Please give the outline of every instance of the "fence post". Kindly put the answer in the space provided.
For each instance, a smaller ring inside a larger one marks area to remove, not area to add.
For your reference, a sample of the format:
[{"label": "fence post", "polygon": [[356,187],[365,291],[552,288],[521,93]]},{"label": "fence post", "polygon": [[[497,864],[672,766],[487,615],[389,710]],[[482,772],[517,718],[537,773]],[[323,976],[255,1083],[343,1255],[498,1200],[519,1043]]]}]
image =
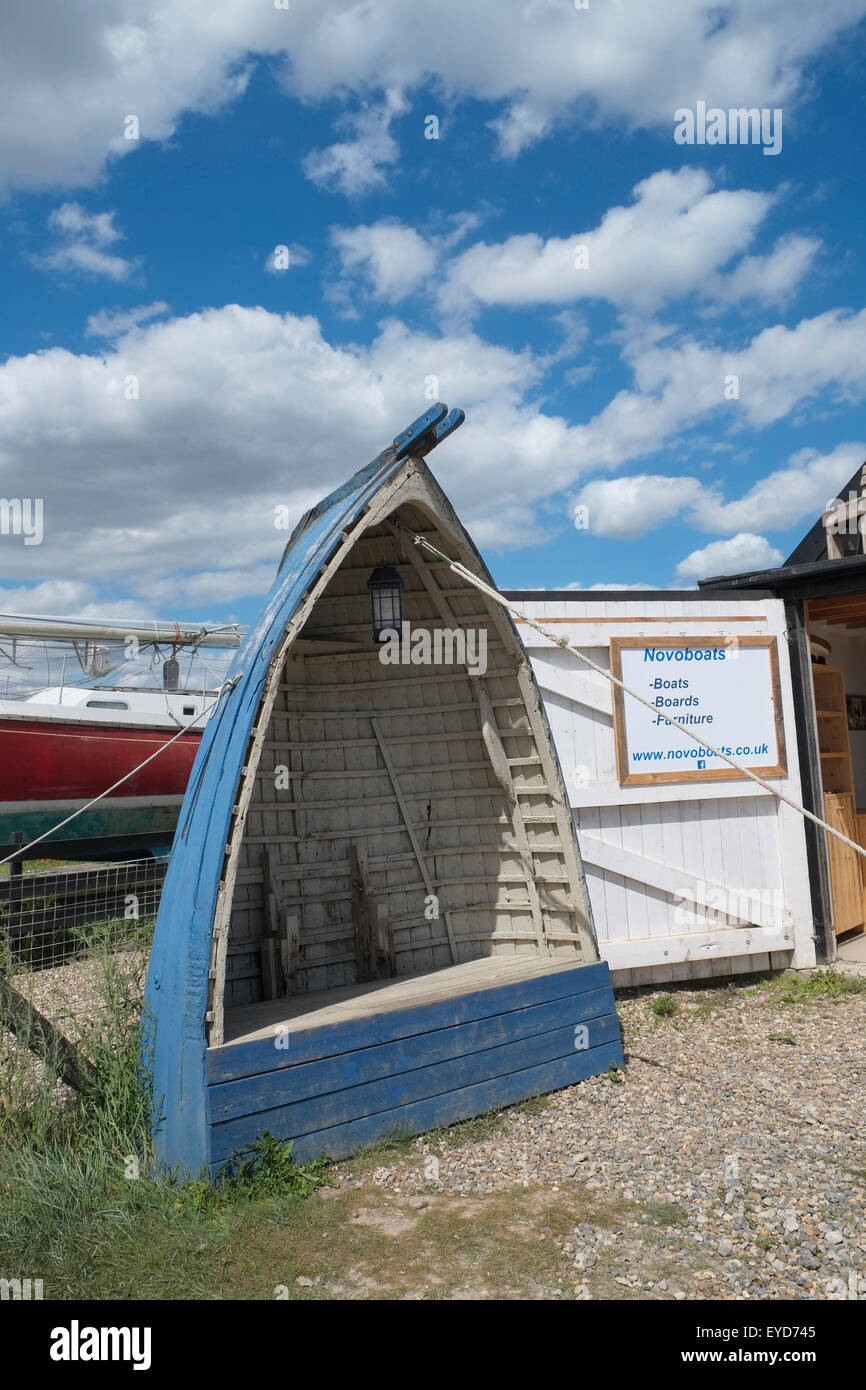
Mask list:
[{"label": "fence post", "polygon": [[[23,859],[17,852],[10,860],[9,866],[10,874],[9,914],[8,928],[11,946],[14,936],[20,934],[23,921],[23,917],[21,905],[23,900]],[[24,832],[16,831],[10,834],[10,844],[22,846],[24,842]]]}]

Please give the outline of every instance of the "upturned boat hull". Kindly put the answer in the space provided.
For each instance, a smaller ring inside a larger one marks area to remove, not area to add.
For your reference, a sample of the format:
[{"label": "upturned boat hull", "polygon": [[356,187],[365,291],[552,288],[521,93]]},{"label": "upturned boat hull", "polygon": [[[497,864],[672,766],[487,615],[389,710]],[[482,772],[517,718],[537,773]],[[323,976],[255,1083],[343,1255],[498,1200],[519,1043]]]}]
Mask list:
[{"label": "upturned boat hull", "polygon": [[[514,625],[500,606],[452,571],[449,556],[490,587],[492,579],[422,457],[463,418],[440,404],[303,518],[290,539],[274,585],[229,674],[219,707],[207,725],[184,803],[162,895],[147,981],[143,1059],[152,1079],[154,1152],[158,1168],[215,1177],[267,1136],[292,1143],[295,1158],[342,1157],[390,1135],[415,1133],[584,1079],[622,1063],[622,1046],[607,966],[600,962],[574,825],[540,695]],[[387,660],[379,638],[390,629],[409,623],[413,642]]]}]

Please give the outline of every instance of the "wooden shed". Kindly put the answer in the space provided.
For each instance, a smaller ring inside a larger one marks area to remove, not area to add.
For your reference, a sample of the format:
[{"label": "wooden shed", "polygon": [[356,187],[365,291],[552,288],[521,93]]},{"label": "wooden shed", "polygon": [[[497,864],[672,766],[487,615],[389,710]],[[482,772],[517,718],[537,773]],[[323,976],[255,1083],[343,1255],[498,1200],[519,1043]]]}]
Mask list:
[{"label": "wooden shed", "polygon": [[796,811],[642,707],[581,660],[581,653],[717,746],[721,746],[791,801],[801,802],[802,697],[790,646],[786,607],[764,578],[747,592],[712,584],[699,590],[513,591],[505,596],[557,637],[568,637],[578,656],[518,622],[543,696],[574,815],[601,955],[609,964],[615,986],[634,986],[816,964],[816,944],[805,823]]},{"label": "wooden shed", "polygon": [[[749,605],[756,591],[770,592],[781,614],[791,668],[799,779],[804,807],[853,842],[866,850],[866,464],[862,465],[827,507],[785,562],[776,568],[707,580],[705,584],[739,605]],[[809,878],[810,908],[819,960],[835,960],[840,941],[850,948],[866,931],[866,858],[815,823],[806,820],[804,849]]]},{"label": "wooden shed", "polygon": [[289,541],[271,593],[230,670],[229,686],[205,731],[185,799],[164,887],[147,980],[145,1058],[153,1079],[155,1152],[158,1165],[189,1173],[217,1171],[265,1132],[292,1143],[298,1161],[324,1154],[339,1158],[393,1133],[413,1133],[577,1081],[623,1061],[608,969],[600,960],[568,799],[532,670],[508,613],[426,555],[412,537],[425,536],[489,584],[489,574],[422,458],[463,419],[440,404],[302,519]]}]

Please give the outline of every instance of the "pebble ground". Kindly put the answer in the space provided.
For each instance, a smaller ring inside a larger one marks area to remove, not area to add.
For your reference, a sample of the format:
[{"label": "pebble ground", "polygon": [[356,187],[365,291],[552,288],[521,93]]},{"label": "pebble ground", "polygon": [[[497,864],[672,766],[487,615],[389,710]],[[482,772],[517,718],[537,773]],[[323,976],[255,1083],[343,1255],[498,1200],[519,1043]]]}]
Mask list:
[{"label": "pebble ground", "polygon": [[[460,1128],[421,1138],[400,1161],[375,1168],[365,1180],[410,1202],[499,1193],[517,1187],[565,1192],[576,1184],[603,1199],[621,1202],[619,1221],[580,1222],[566,1238],[556,1238],[569,1274],[560,1291],[582,1297],[641,1297],[724,1299],[866,1299],[866,1146],[863,1139],[866,1110],[866,993],[785,1000],[785,981],[671,994],[674,1012],[664,1015],[663,990],[618,1000],[627,1057],[625,1072],[591,1080],[507,1113],[474,1143]],[[430,1178],[430,1157],[438,1161],[438,1177]]]}]

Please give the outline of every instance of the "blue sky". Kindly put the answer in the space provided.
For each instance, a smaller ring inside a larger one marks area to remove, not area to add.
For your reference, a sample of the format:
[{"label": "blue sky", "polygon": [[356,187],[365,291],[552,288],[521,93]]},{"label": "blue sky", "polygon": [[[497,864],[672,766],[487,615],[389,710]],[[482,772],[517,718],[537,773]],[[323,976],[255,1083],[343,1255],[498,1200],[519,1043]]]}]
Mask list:
[{"label": "blue sky", "polygon": [[[0,534],[0,608],[10,611],[250,620],[287,538],[274,524],[275,508],[287,503],[293,518],[377,452],[437,395],[467,411],[467,423],[430,461],[503,587],[692,586],[699,577],[778,563],[866,457],[863,30],[866,0],[709,5],[682,0],[660,12],[629,0],[577,10],[571,0],[533,0],[504,9],[490,0],[267,5],[261,0],[82,2],[5,17],[0,42],[0,276],[3,306],[0,372],[0,496],[43,499],[43,542]],[[781,109],[782,151],[766,156],[760,144],[676,144],[674,112],[697,105]],[[289,269],[273,265],[278,246],[290,247]]]}]

